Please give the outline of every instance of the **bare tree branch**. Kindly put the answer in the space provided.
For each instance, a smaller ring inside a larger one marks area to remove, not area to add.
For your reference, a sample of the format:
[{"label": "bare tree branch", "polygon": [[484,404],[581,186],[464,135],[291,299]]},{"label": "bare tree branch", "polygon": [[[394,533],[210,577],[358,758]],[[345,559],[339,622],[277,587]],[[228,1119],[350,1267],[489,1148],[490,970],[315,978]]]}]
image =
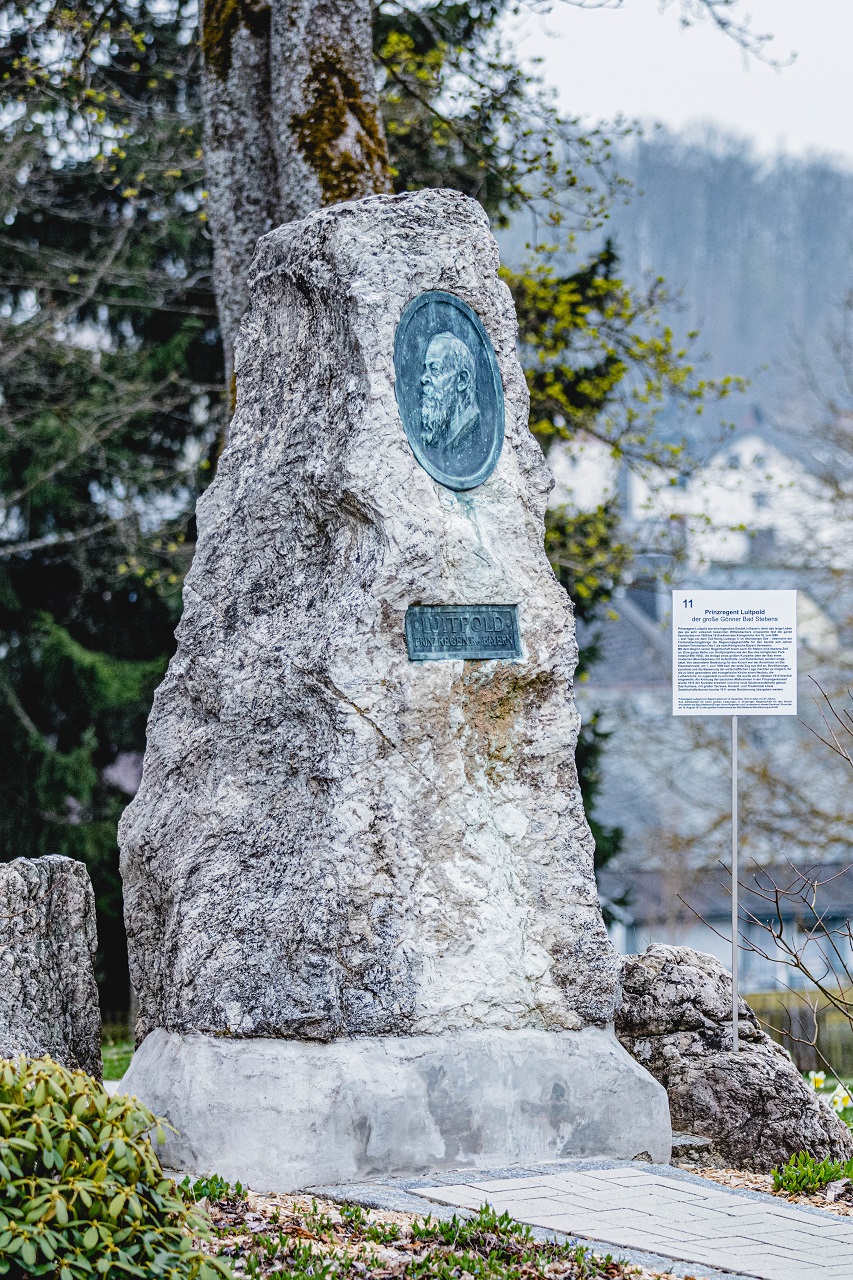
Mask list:
[{"label": "bare tree branch", "polygon": [[[773,67],[784,67],[792,64],[797,56],[793,52],[783,59],[772,58],[767,52],[767,47],[773,40],[772,33],[755,31],[750,14],[739,18],[738,13],[741,9],[741,0],[658,0],[661,12],[679,3],[681,25],[687,27],[706,18],[721,32],[740,46],[746,54]],[[574,7],[589,10],[602,9],[618,9],[623,7],[624,0],[563,0]]]},{"label": "bare tree branch", "polygon": [[59,548],[85,540],[121,523],[124,517],[119,517],[114,519],[103,521],[82,529],[57,535],[50,535],[24,542],[18,542],[7,546],[0,545],[0,560],[5,560],[49,548]]}]

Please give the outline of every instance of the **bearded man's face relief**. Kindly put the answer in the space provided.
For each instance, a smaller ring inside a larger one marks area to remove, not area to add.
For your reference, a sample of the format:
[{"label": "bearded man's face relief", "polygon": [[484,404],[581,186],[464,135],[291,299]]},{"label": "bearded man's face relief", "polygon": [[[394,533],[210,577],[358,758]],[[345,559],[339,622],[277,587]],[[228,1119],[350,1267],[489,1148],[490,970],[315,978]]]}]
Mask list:
[{"label": "bearded man's face relief", "polygon": [[450,333],[441,333],[431,339],[424,357],[424,370],[421,380],[421,415],[424,441],[428,446],[452,448],[462,443],[477,424],[481,413],[476,399],[476,369],[474,360],[466,344]]}]

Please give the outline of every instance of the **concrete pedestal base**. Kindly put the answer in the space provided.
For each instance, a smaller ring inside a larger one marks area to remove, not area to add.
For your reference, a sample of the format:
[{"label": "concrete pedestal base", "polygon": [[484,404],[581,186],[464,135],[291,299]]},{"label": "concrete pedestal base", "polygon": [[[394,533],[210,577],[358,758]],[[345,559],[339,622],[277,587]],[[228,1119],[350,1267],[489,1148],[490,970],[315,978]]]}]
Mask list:
[{"label": "concrete pedestal base", "polygon": [[588,1155],[631,1158],[645,1151],[654,1162],[667,1163],[672,1145],[666,1091],[620,1046],[611,1032],[590,1028],[575,1032],[481,1030],[433,1035],[349,1039],[323,1043],[277,1039],[235,1039],[154,1031],[144,1040],[119,1088],[136,1096],[180,1131],[169,1135],[163,1159],[168,1166],[240,1179],[255,1189],[288,1191],[311,1186],[464,1167],[486,1168]]}]

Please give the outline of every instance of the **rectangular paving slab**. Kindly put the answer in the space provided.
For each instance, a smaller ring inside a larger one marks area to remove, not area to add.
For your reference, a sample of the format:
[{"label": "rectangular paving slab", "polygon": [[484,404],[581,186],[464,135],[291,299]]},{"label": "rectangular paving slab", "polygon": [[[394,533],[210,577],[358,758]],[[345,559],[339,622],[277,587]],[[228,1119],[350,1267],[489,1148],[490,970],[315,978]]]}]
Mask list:
[{"label": "rectangular paving slab", "polygon": [[695,1177],[679,1176],[679,1171],[629,1164],[613,1167],[587,1167],[534,1175],[491,1179],[480,1174],[454,1184],[407,1186],[410,1194],[445,1205],[476,1211],[485,1202],[532,1226],[613,1245],[619,1249],[641,1250],[762,1280],[853,1280],[853,1220],[726,1188]]}]

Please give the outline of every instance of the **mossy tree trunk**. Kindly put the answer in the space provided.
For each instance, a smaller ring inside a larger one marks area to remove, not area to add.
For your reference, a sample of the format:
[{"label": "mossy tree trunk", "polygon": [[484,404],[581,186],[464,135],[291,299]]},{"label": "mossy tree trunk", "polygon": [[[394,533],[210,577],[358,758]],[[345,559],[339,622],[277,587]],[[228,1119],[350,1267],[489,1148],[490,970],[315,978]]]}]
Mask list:
[{"label": "mossy tree trunk", "polygon": [[373,75],[371,0],[204,0],[202,44],[204,59],[205,154],[209,193],[209,217],[214,246],[214,280],[230,381],[234,337],[247,301],[246,278],[257,239],[275,226],[302,217],[322,206],[390,189],[386,144]]}]

